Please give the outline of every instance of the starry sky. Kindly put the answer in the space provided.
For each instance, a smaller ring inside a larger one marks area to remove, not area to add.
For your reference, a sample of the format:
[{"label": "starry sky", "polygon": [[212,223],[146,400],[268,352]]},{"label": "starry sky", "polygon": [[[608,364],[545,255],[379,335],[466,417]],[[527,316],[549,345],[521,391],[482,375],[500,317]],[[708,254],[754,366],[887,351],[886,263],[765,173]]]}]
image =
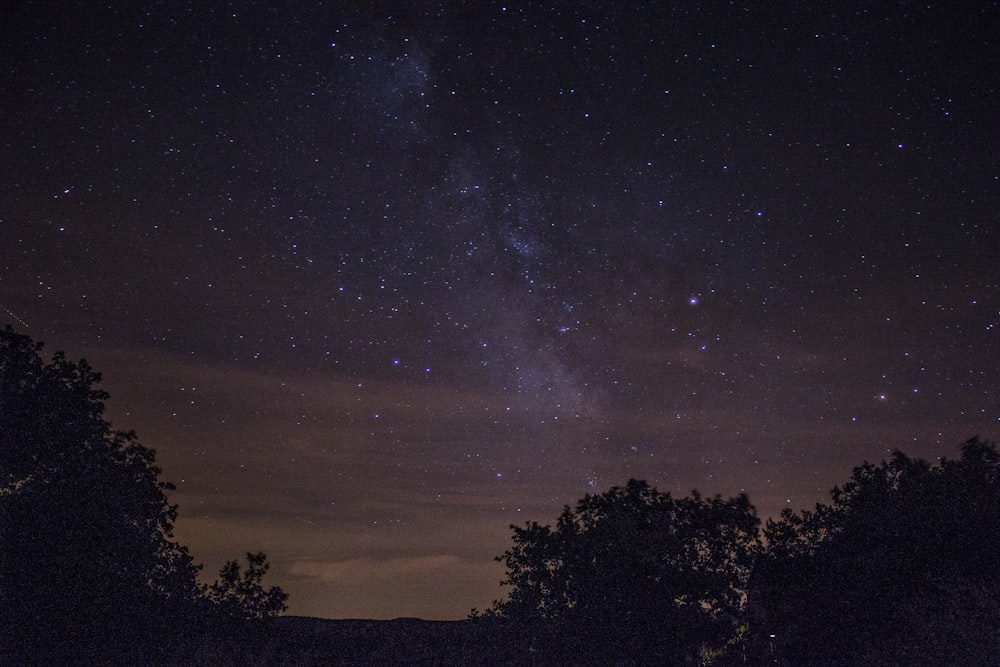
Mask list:
[{"label": "starry sky", "polygon": [[864,459],[878,461],[895,448],[924,457],[956,456],[967,437],[1000,438],[1000,109],[998,93],[1000,6],[995,2],[523,2],[50,3],[27,1],[0,8],[0,321],[103,371],[110,420],[154,448],[181,511],[175,533],[210,574],[251,549],[268,552],[272,580],[291,594],[289,613],[334,618],[461,618],[504,594],[497,555],[510,545],[509,523],[554,521],[562,506],[635,477],[671,493],[748,494],[763,517],[812,506]]}]

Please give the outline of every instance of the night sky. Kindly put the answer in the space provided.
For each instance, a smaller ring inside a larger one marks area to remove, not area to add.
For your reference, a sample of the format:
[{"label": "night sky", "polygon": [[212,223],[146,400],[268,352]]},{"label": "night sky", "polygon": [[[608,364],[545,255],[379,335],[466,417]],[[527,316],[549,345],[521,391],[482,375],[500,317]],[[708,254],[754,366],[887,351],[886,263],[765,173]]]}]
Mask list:
[{"label": "night sky", "polygon": [[154,448],[180,510],[176,533],[211,579],[224,561],[260,548],[271,558],[271,580],[291,594],[289,613],[327,617],[456,619],[504,594],[499,554],[510,545],[509,523],[554,521],[562,506],[636,477],[678,495],[748,493],[762,517],[813,506],[865,459],[879,461],[896,447],[922,457],[955,456],[968,437],[1000,438],[1000,97],[1000,6],[994,2],[594,2],[560,3],[192,3],[5,3],[0,15],[0,321],[103,371],[110,420]]}]

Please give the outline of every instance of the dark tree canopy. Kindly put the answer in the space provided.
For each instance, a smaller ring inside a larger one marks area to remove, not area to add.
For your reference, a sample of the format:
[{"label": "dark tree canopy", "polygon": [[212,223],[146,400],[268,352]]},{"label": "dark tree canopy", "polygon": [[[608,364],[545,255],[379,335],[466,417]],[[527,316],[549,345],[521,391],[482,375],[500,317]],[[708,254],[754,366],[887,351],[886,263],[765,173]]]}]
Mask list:
[{"label": "dark tree canopy", "polygon": [[275,617],[286,609],[287,594],[277,587],[264,588],[262,581],[269,568],[269,564],[264,553],[247,553],[248,567],[243,573],[237,561],[228,561],[220,571],[220,578],[206,590],[209,598],[227,617],[238,620],[262,620]]},{"label": "dark tree canopy", "polygon": [[888,463],[860,465],[845,486],[832,489],[830,504],[818,504],[815,511],[785,512],[779,520],[766,525],[767,555],[758,565],[753,576],[752,606],[758,614],[761,633],[775,637],[767,642],[788,665],[881,664],[989,664],[1000,652],[996,628],[1000,622],[1000,457],[994,445],[973,439],[965,443],[960,460],[945,459],[935,466],[897,451]]},{"label": "dark tree canopy", "polygon": [[640,481],[632,480],[601,495],[587,495],[573,509],[566,507],[554,528],[533,523],[512,527],[514,546],[498,558],[507,564],[510,598],[495,605],[492,614],[518,629],[514,632],[531,638],[532,644],[524,649],[543,662],[585,664],[673,664],[698,659],[701,654],[720,649],[737,635],[743,610],[744,590],[758,542],[759,519],[745,495],[727,500],[699,496],[677,499]]},{"label": "dark tree canopy", "polygon": [[[101,378],[84,360],[74,364],[57,352],[47,364],[40,355],[42,345],[8,328],[0,331],[0,662],[54,664],[153,660],[165,646],[194,626],[203,626],[245,604],[236,616],[269,616],[283,609],[285,595],[278,589],[262,590],[260,580],[268,566],[262,553],[254,556],[246,577],[238,582],[240,597],[223,596],[225,608],[196,581],[197,569],[185,548],[175,542],[172,531],[177,512],[164,493],[173,486],[160,481],[153,450],[140,445],[134,433],[115,431],[104,417],[105,392],[97,388]],[[228,590],[226,576],[212,590]]]},{"label": "dark tree canopy", "polygon": [[139,444],[134,434],[115,431],[103,417],[106,393],[96,388],[101,378],[85,361],[71,363],[59,352],[46,364],[39,354],[42,346],[8,328],[0,333],[0,589],[5,650],[35,654],[49,649],[65,651],[83,660],[100,658],[109,646],[132,646],[155,629],[147,625],[174,621],[198,600],[197,571],[186,550],[171,539],[176,510],[163,493],[170,486],[158,481],[153,451]]}]

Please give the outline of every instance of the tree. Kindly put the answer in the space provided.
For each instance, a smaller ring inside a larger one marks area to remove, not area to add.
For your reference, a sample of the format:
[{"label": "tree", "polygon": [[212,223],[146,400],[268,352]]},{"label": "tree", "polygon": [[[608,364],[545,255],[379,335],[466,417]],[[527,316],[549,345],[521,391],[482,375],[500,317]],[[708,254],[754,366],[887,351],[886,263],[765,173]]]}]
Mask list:
[{"label": "tree", "polygon": [[508,600],[496,603],[491,613],[516,628],[514,632],[531,638],[531,645],[525,648],[544,662],[584,664],[671,664],[698,659],[703,651],[722,648],[737,632],[743,612],[744,589],[758,545],[759,521],[745,494],[728,500],[704,498],[695,491],[690,498],[676,499],[640,481],[630,480],[625,487],[615,487],[602,495],[586,495],[573,510],[567,505],[554,528],[533,522],[512,527],[514,546],[497,559],[507,565]]},{"label": "tree", "polygon": [[263,620],[275,617],[287,608],[285,602],[289,596],[278,587],[263,588],[262,580],[270,566],[263,551],[257,553],[247,553],[248,567],[242,574],[238,561],[228,561],[220,571],[220,578],[207,589],[208,598],[229,618],[244,620]]},{"label": "tree", "polygon": [[[0,663],[105,663],[140,656],[147,660],[179,634],[210,623],[215,614],[210,599],[195,578],[199,568],[172,536],[177,509],[164,494],[174,486],[160,480],[153,450],[140,444],[134,432],[115,431],[103,416],[107,393],[97,387],[102,377],[83,360],[75,364],[58,352],[47,364],[40,355],[43,346],[7,327],[0,334]],[[251,561],[250,584],[258,583],[267,562]],[[266,600],[284,599],[284,594],[272,588]],[[274,608],[266,605],[249,609],[251,615]],[[258,604],[252,596],[239,602]]]},{"label": "tree", "polygon": [[750,597],[762,632],[775,637],[762,642],[791,664],[987,664],[1000,650],[995,630],[1000,618],[1000,458],[994,445],[973,439],[965,443],[960,460],[942,460],[936,467],[897,451],[889,462],[857,466],[846,485],[832,489],[830,504],[817,504],[815,511],[785,512],[779,520],[766,523],[767,552],[754,571]]},{"label": "tree", "polygon": [[195,568],[186,550],[171,539],[176,507],[168,503],[164,491],[173,487],[158,481],[153,451],[139,444],[134,433],[115,431],[103,417],[105,392],[95,388],[101,377],[84,361],[74,364],[58,352],[47,365],[39,355],[42,346],[8,328],[0,333],[0,555],[0,618],[5,652],[39,657],[57,650],[82,660],[103,658],[110,645],[138,646],[138,638],[151,635],[154,625],[182,616],[198,598]]}]

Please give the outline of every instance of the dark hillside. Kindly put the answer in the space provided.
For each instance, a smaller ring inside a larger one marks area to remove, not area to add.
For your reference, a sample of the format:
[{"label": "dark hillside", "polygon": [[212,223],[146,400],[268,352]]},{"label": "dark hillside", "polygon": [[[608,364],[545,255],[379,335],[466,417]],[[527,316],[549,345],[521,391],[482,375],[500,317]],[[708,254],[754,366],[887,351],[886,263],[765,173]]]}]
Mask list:
[{"label": "dark hillside", "polygon": [[489,665],[500,664],[493,652],[479,648],[488,644],[477,640],[481,635],[481,623],[474,621],[432,621],[404,618],[389,621],[369,620],[333,620],[291,616],[283,616],[275,619],[254,636],[239,638],[234,637],[207,641],[183,657],[187,663],[220,665],[285,665],[358,667],[373,665],[385,666],[400,665],[412,666]]}]

